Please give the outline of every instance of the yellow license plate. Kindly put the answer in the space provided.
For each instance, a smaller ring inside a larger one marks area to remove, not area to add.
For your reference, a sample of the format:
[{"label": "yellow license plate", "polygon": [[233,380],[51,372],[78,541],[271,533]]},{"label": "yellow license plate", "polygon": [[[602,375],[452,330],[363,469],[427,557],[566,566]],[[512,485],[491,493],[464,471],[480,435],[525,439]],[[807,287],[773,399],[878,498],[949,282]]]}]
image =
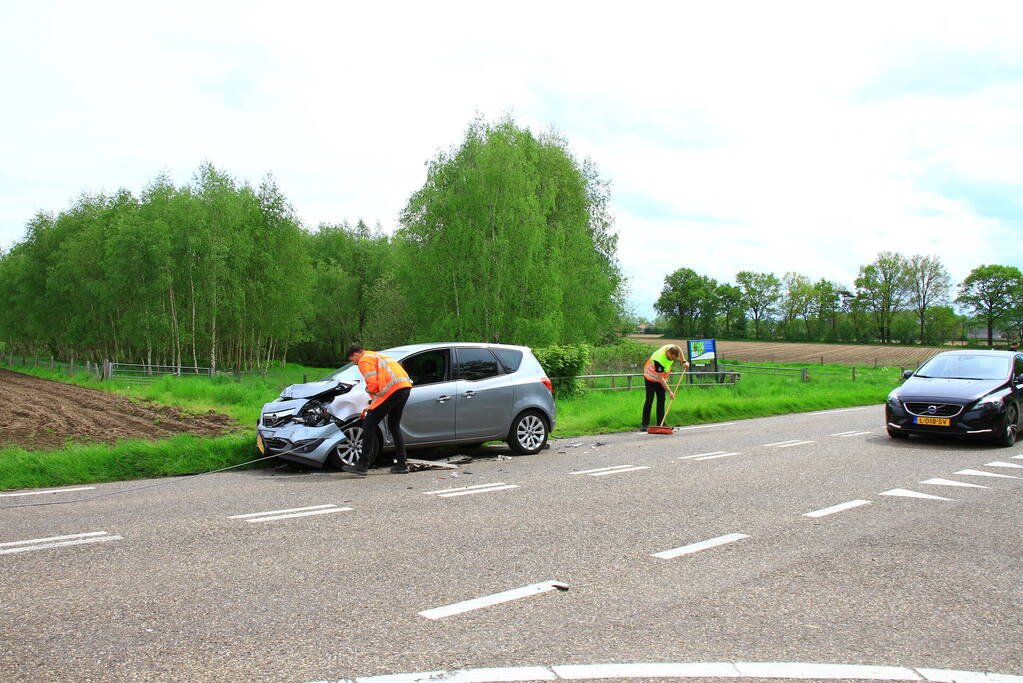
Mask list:
[{"label": "yellow license plate", "polygon": [[257,439],[256,444],[258,449],[261,453],[265,453],[265,445],[261,435],[257,435]]},{"label": "yellow license plate", "polygon": [[936,426],[950,426],[951,422],[950,418],[915,417],[916,424]]}]

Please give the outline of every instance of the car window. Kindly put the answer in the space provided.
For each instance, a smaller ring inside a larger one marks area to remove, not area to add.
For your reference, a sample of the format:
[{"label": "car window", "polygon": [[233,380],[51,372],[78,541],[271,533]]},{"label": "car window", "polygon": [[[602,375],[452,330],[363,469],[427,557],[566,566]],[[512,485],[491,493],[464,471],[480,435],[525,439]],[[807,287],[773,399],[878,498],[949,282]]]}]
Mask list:
[{"label": "car window", "polygon": [[1014,374],[1018,376],[1023,374],[1023,355],[1015,355],[1014,370]]},{"label": "car window", "polygon": [[412,356],[403,360],[401,364],[412,380],[414,386],[422,386],[447,381],[449,366],[449,351],[441,349],[442,350],[433,350]]},{"label": "car window", "polygon": [[492,350],[499,358],[501,362],[509,373],[516,372],[521,364],[523,355],[522,351],[511,349],[493,348]]},{"label": "car window", "polygon": [[350,383],[363,379],[357,365],[350,362],[340,368],[323,379],[326,380],[338,380]]},{"label": "car window", "polygon": [[458,348],[457,353],[457,375],[459,379],[468,380],[481,380],[501,374],[498,362],[490,350],[483,348]]},{"label": "car window", "polygon": [[1005,379],[1009,373],[1010,366],[1008,357],[988,355],[956,354],[939,354],[926,363],[917,371],[916,376],[949,379]]}]

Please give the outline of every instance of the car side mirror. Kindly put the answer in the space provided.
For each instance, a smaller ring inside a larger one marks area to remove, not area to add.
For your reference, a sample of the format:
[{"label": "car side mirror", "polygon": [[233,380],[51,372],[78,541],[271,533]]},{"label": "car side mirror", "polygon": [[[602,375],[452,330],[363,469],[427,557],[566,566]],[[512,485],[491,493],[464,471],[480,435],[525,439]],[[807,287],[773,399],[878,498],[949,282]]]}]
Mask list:
[{"label": "car side mirror", "polygon": [[902,373],[902,377],[904,380],[908,379],[913,376],[913,375],[915,371],[913,370],[904,370]]}]

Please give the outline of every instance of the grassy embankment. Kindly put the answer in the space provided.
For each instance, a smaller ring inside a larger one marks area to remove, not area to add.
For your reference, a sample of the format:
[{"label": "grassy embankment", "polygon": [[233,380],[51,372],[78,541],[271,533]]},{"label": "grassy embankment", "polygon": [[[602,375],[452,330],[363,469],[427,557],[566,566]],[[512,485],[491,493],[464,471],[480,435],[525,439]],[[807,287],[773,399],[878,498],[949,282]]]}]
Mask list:
[{"label": "grassy embankment", "polygon": [[[306,374],[311,382],[327,374],[327,370],[290,366],[264,376],[245,376],[240,383],[227,376],[210,379],[168,377],[148,386],[111,382],[101,383],[83,374],[73,379],[74,383],[196,412],[215,410],[236,418],[241,425],[239,434],[205,439],[183,436],[156,442],[128,441],[112,445],[73,445],[57,451],[28,451],[16,448],[0,449],[0,489],[43,487],[181,474],[211,470],[239,463],[256,457],[252,429],[263,403],[273,398],[286,385],[301,381]],[[818,375],[809,383],[800,382],[799,377],[783,377],[745,373],[737,386],[682,386],[667,423],[681,425],[880,403],[898,382],[897,371],[858,372],[856,383],[849,380],[847,367],[810,365],[811,372],[832,371],[843,375]],[[631,430],[638,427],[644,394],[641,388],[630,391],[591,391],[577,397],[558,399],[558,437]],[[31,374],[67,381],[67,377],[36,367]]]}]

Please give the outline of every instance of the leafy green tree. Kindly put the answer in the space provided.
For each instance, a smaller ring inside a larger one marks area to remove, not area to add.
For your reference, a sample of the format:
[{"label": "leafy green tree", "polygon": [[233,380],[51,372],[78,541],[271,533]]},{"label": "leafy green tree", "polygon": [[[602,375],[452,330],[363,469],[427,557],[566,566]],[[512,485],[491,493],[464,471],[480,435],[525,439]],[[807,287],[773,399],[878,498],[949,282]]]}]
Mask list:
[{"label": "leafy green tree", "polygon": [[857,296],[866,311],[870,312],[874,319],[877,339],[883,343],[891,340],[891,325],[894,314],[903,309],[909,297],[910,285],[908,274],[908,262],[902,255],[894,252],[880,252],[873,263],[860,267],[859,274],[854,283],[857,291]]},{"label": "leafy green tree", "polygon": [[925,331],[927,319],[927,312],[930,307],[937,305],[944,305],[948,303],[951,278],[938,256],[912,255],[906,264],[909,289],[909,296],[908,303],[914,309],[919,325],[919,338],[922,344],[927,335]]},{"label": "leafy green tree", "polygon": [[672,327],[675,333],[684,337],[699,333],[706,335],[711,332],[708,328],[717,312],[719,305],[717,290],[718,284],[714,279],[701,275],[689,268],[681,268],[666,277],[660,296],[654,307],[656,311],[668,317],[672,322]]},{"label": "leafy green tree", "polygon": [[1023,286],[1023,275],[1019,269],[1013,266],[993,265],[983,265],[973,269],[967,277],[959,286],[959,296],[955,301],[986,323],[988,347],[993,347],[993,333],[995,326],[1006,319],[1014,309],[1020,296],[1020,290]]},{"label": "leafy green tree", "polygon": [[400,274],[415,336],[426,339],[449,338],[542,345],[554,343],[595,342],[617,333],[617,324],[622,307],[622,280],[616,259],[616,238],[607,208],[608,188],[591,164],[576,162],[563,140],[551,134],[537,136],[506,118],[495,125],[478,118],[471,124],[461,145],[440,154],[429,164],[426,183],[410,199],[401,216],[399,238],[406,246]]},{"label": "leafy green tree", "polygon": [[736,283],[742,295],[742,303],[745,310],[754,323],[755,329],[755,337],[760,339],[760,325],[763,320],[769,320],[775,309],[781,297],[781,281],[772,273],[757,273],[749,271],[742,271],[736,274]]}]

